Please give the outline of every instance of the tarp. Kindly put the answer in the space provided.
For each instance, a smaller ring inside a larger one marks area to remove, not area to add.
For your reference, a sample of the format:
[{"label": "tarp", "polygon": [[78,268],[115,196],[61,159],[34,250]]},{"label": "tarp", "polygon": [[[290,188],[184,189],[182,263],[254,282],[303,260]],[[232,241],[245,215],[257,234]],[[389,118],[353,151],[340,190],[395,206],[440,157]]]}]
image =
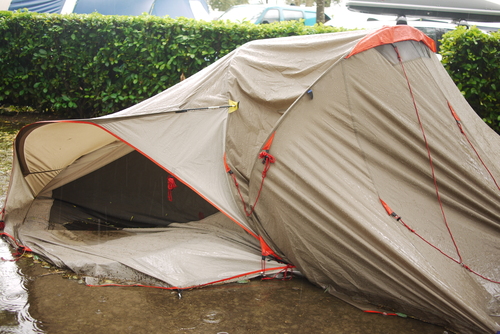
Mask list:
[{"label": "tarp", "polygon": [[205,0],[148,0],[144,1],[126,0],[111,0],[105,1],[91,0],[8,0],[7,8],[11,11],[26,9],[31,12],[50,13],[69,13],[88,14],[96,12],[106,15],[130,15],[134,16],[141,15],[145,13],[158,16],[169,16],[173,18],[182,17],[201,19],[207,19],[209,10],[208,6]]},{"label": "tarp", "polygon": [[74,13],[85,14],[96,12],[106,15],[140,15],[144,13],[160,16],[169,16],[173,18],[181,17],[194,18],[200,18],[204,19],[207,17],[198,17],[204,11],[205,16],[208,16],[208,6],[205,0],[149,0],[145,1],[125,0],[110,0],[106,1],[94,0],[78,0],[74,9]]},{"label": "tarp", "polygon": [[[383,309],[402,313],[464,333],[493,333],[500,330],[500,205],[500,155],[500,138],[471,109],[434,54],[432,41],[412,27],[398,26],[375,31],[361,31],[261,40],[249,42],[203,70],[162,93],[118,113],[94,119],[40,122],[23,128],[16,138],[12,176],[5,208],[6,231],[24,245],[57,265],[67,266],[80,274],[185,287],[276,273],[294,266],[312,282],[362,309]],[[239,101],[239,109],[229,113],[228,100]]]},{"label": "tarp", "polygon": [[60,13],[66,1],[67,0],[12,0],[8,10],[13,11],[21,9],[27,9],[32,12],[56,13]]},{"label": "tarp", "polygon": [[76,4],[74,10],[75,13],[83,14],[87,14],[95,12],[105,15],[140,15],[143,13],[149,13],[150,10],[153,4],[154,0],[141,1],[127,0],[113,0],[109,1],[91,0],[79,0]]}]

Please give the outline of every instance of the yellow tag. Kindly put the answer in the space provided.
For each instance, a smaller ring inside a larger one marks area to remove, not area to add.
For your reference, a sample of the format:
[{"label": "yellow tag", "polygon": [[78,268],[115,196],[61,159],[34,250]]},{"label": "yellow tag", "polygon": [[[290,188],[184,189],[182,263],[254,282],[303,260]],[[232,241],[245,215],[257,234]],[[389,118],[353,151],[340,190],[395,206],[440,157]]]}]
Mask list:
[{"label": "yellow tag", "polygon": [[228,112],[231,113],[237,110],[238,110],[239,106],[239,102],[234,101],[230,100],[229,99],[229,103],[228,103],[230,107],[229,108]]}]

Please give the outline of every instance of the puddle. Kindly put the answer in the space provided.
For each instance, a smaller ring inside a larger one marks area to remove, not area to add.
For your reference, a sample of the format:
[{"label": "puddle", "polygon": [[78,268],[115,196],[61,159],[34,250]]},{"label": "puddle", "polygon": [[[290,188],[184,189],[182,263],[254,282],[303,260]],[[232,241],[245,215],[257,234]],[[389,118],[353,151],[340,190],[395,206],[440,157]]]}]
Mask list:
[{"label": "puddle", "polygon": [[[7,261],[0,260],[0,333],[30,334],[33,333],[45,333],[38,328],[38,323],[29,313],[28,292],[26,288],[26,279],[20,270],[17,262]],[[12,143],[18,130],[26,124],[31,123],[37,120],[36,115],[28,114],[18,114],[8,115],[2,114],[0,118],[0,209],[4,205],[9,179],[12,160]],[[9,245],[0,238],[0,257],[9,260],[13,259]]]},{"label": "puddle", "polygon": [[[38,328],[37,321],[29,314],[28,310],[29,306],[28,301],[28,292],[25,287],[25,278],[21,272],[16,262],[0,260],[0,333],[24,334],[39,333],[45,333]],[[8,245],[5,241],[0,239],[0,257],[6,260],[10,260],[13,258]]]},{"label": "puddle", "polygon": [[202,316],[202,318],[203,322],[213,324],[217,324],[222,320],[222,316],[219,311],[211,310],[207,312]]}]

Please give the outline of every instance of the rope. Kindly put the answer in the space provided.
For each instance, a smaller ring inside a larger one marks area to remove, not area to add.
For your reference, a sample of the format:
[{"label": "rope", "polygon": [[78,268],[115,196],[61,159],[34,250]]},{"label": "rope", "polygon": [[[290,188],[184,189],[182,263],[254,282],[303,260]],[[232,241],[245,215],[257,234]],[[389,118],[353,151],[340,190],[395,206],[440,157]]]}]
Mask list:
[{"label": "rope", "polygon": [[[464,263],[455,239],[447,221],[440,195],[437,179],[435,173],[430,147],[426,136],[425,131],[416,102],[410,82],[409,78],[407,74],[401,57],[397,47],[393,46],[396,53],[408,86],[417,118],[422,134],[425,143],[435,189],[436,195],[440,208],[443,219],[449,234],[459,258],[458,260],[448,254],[427,240],[407,224],[403,220],[403,219],[390,209],[386,203],[380,199],[381,202],[388,214],[394,218],[410,231],[426,243],[438,251],[443,255],[449,259],[460,265],[467,270],[472,273],[483,279],[493,283],[500,284],[500,281],[496,281],[477,272]],[[472,147],[478,157],[490,174],[498,188],[498,184],[472,144],[466,136],[467,140]],[[459,119],[449,103],[448,103],[451,111],[459,127],[461,132],[465,135]]]},{"label": "rope", "polygon": [[437,179],[435,173],[434,165],[430,148],[423,125],[413,92],[408,75],[407,75],[402,59],[398,50],[397,46],[394,46],[395,51],[407,82],[407,83],[417,118],[422,134],[425,144],[426,148],[431,171],[433,181],[436,195],[441,212],[442,217],[456,251],[459,258],[459,263],[462,263],[462,257],[455,239],[448,223],[440,195]]},{"label": "rope", "polygon": [[271,163],[275,163],[276,159],[266,150],[259,153],[259,159],[263,159],[262,163],[265,165],[262,172],[262,176],[260,186],[254,204],[250,207],[250,211],[249,211],[240,189],[239,184],[233,172],[228,168],[228,172],[231,176],[243,205],[244,211],[247,217],[251,216],[255,210],[255,208],[259,200],[267,173],[270,168]]},{"label": "rope", "polygon": [[404,318],[405,318],[409,317],[405,314],[397,312],[399,313],[396,313],[384,312],[372,310],[364,310],[363,312],[367,313],[376,314],[380,314],[386,316],[396,316]]},{"label": "rope", "polygon": [[460,119],[453,108],[449,102],[448,101],[448,105],[451,112],[455,120],[460,131],[464,136],[466,140],[469,144],[479,160],[487,172],[490,176],[496,187],[500,190],[500,187],[498,183],[490,170],[486,165],[484,161],[464,130]]},{"label": "rope", "polygon": [[405,227],[412,233],[416,235],[416,236],[446,257],[456,263],[460,265],[464,268],[470,272],[483,279],[493,283],[500,284],[500,281],[496,281],[481,274],[477,272],[464,263],[460,259],[460,261],[454,258],[430,242],[421,235],[414,229],[409,226],[402,218],[389,208],[389,207],[381,198],[380,200],[389,215],[393,217],[395,220],[399,222]]},{"label": "rope", "polygon": [[[263,257],[261,261],[262,269],[262,276],[261,280],[271,280],[276,279],[287,280],[291,280],[293,277],[293,269],[296,268],[295,266],[288,264],[280,271],[271,276],[264,276],[264,272],[266,271],[265,262],[265,257]],[[283,274],[283,278],[278,278],[279,274]]]}]

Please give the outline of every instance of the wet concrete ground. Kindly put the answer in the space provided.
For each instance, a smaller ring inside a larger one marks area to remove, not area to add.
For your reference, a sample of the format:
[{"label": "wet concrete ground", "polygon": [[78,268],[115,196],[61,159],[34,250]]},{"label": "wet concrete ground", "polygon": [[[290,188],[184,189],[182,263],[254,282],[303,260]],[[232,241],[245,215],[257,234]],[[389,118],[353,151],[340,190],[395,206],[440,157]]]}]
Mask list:
[{"label": "wet concrete ground", "polygon": [[65,279],[60,270],[43,268],[27,257],[18,262],[27,280],[29,308],[29,314],[38,321],[38,327],[46,333],[210,333],[216,334],[259,333],[343,333],[356,334],[375,333],[393,334],[415,333],[444,334],[443,328],[413,319],[365,313],[339,300],[299,277],[286,281],[257,279],[250,281],[201,288],[182,292],[180,299],[177,291],[138,287],[90,287],[80,283],[77,279]]}]

